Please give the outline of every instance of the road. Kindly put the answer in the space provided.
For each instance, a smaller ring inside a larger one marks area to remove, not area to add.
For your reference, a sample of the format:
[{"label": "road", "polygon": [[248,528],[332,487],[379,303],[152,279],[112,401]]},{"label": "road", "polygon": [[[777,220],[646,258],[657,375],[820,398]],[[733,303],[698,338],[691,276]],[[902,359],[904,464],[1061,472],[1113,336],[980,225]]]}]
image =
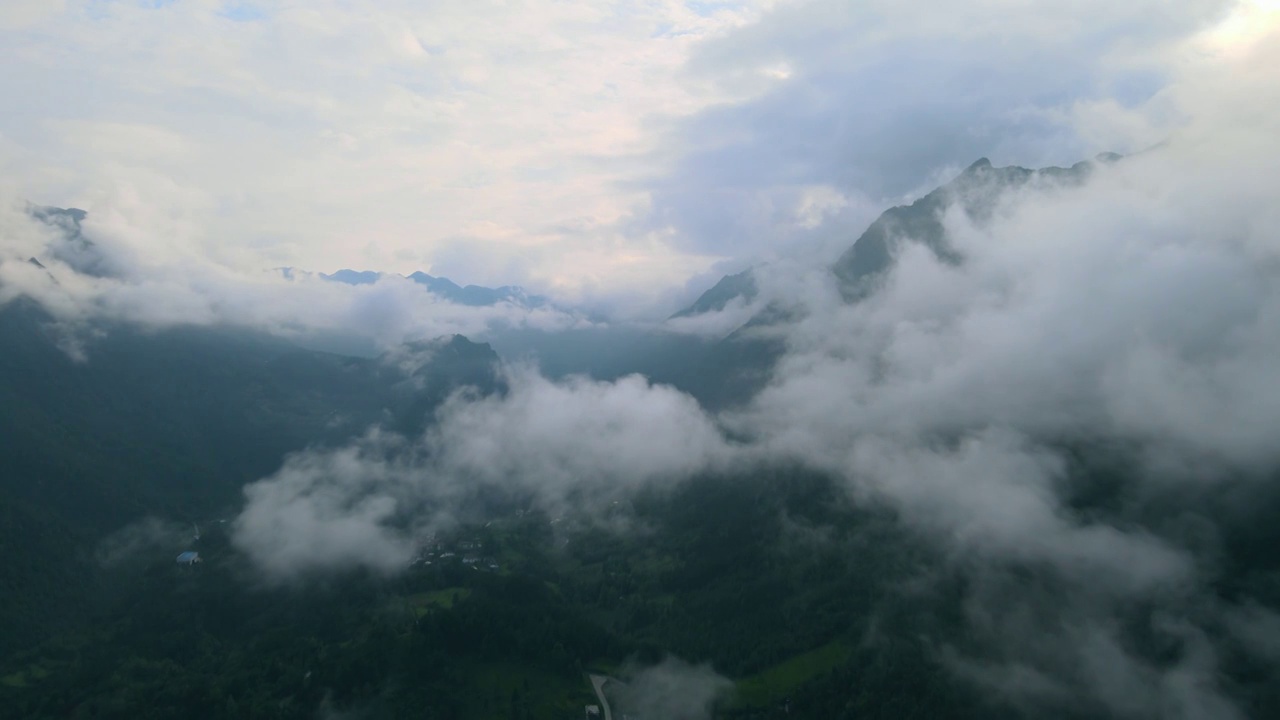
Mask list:
[{"label": "road", "polygon": [[602,708],[604,720],[612,720],[611,711],[608,701],[604,694],[603,689],[604,684],[612,679],[607,676],[591,674],[588,676]]}]

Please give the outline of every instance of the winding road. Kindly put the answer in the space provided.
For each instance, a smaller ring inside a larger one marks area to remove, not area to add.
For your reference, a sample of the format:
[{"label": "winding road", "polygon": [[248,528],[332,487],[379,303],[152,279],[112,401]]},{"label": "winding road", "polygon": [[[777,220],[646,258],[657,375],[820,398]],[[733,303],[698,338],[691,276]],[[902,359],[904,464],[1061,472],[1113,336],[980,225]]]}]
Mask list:
[{"label": "winding road", "polygon": [[603,686],[613,678],[603,675],[589,674],[589,678],[598,699],[602,708],[604,720],[612,720],[611,711],[608,701],[603,692]]}]

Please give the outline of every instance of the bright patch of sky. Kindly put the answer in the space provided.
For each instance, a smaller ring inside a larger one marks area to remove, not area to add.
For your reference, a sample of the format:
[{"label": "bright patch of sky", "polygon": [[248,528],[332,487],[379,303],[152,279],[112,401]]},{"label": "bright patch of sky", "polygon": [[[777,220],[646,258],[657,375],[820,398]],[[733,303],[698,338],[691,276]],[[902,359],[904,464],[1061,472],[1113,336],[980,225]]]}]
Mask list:
[{"label": "bright patch of sky", "polygon": [[[44,204],[79,206],[149,239],[151,257],[201,255],[242,271],[285,265],[328,272],[341,267],[448,275],[464,283],[520,284],[573,301],[618,297],[640,303],[682,287],[690,277],[801,248],[845,245],[878,209],[929,185],[980,155],[1029,165],[1101,150],[1158,138],[1168,128],[1139,114],[1163,90],[1184,46],[1217,26],[1212,47],[1229,49],[1254,37],[1275,15],[1275,3],[1193,0],[1173,14],[1163,3],[1085,3],[1068,11],[1003,0],[934,3],[848,2],[844,0],[536,0],[515,4],[481,0],[280,3],[211,1],[6,0],[0,7],[0,60],[17,71],[0,76],[7,111],[0,114],[0,172],[6,193]],[[1081,125],[1081,108],[1107,108],[1110,101],[1130,114],[1092,111]]]},{"label": "bright patch of sky", "polygon": [[235,3],[224,6],[221,15],[229,19],[246,22],[256,20],[264,19],[267,15],[266,11],[262,7],[245,3]]}]

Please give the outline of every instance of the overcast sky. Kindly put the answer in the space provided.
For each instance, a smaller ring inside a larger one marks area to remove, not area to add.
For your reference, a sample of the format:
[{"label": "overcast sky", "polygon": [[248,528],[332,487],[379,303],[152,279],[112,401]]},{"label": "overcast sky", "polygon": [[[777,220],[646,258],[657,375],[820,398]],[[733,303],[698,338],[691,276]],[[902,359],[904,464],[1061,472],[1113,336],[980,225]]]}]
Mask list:
[{"label": "overcast sky", "polygon": [[1044,3],[991,0],[939,3],[824,0],[560,0],[354,3],[205,0],[8,0],[0,5],[0,55],[9,71],[0,76],[0,175],[5,195],[91,210],[91,221],[128,229],[139,251],[155,261],[198,255],[241,272],[287,264],[325,272],[344,267],[404,272],[422,269],[467,283],[518,283],[568,299],[625,298],[640,302],[759,259],[803,252],[833,256],[883,207],[920,193],[983,154],[999,164],[1069,163],[1103,150],[1133,151],[1162,140],[1183,120],[1178,108],[1160,100],[1174,75],[1245,44],[1276,18],[1275,3],[1216,0]]}]

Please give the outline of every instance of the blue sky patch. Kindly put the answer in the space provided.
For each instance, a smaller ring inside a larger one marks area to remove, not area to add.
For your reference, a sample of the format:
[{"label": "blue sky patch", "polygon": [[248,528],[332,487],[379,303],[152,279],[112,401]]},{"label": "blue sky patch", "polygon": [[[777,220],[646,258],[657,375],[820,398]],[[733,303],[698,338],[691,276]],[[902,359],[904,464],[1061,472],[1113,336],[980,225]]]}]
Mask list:
[{"label": "blue sky patch", "polygon": [[258,20],[266,18],[267,14],[262,8],[248,3],[235,2],[226,4],[218,14],[222,16],[235,21],[246,22]]}]

